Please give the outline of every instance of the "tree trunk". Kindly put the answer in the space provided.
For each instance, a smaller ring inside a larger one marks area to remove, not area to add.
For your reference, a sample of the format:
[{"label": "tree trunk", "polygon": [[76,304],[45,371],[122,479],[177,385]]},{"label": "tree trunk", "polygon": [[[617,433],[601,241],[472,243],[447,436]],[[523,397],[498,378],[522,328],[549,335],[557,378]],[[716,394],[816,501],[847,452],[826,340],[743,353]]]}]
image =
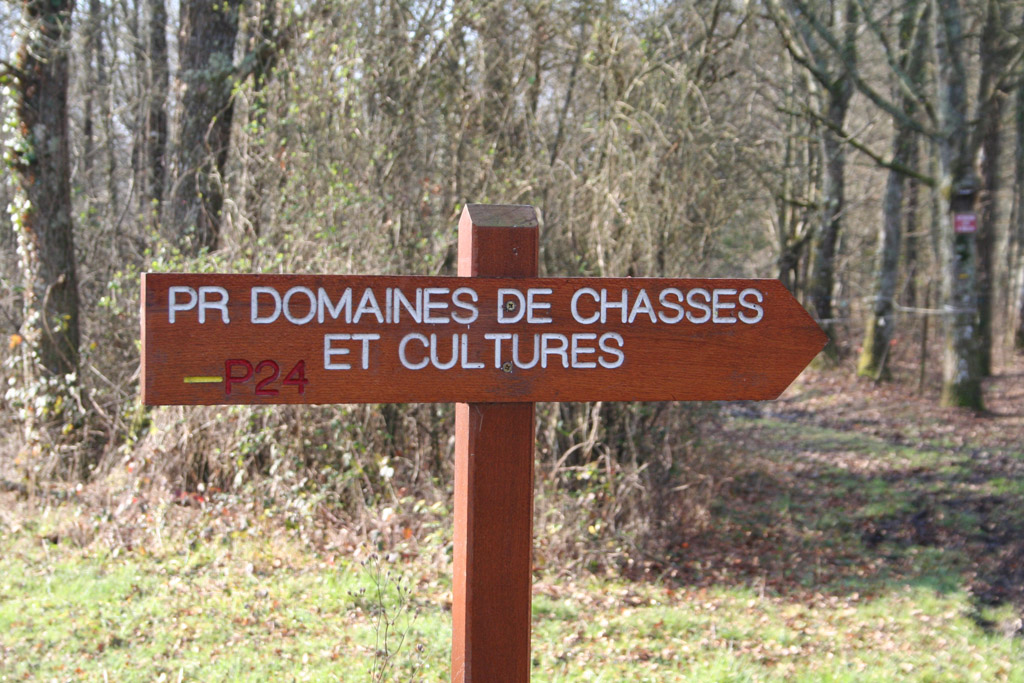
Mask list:
[{"label": "tree trunk", "polygon": [[[895,328],[894,302],[899,272],[898,268],[900,251],[904,177],[901,172],[889,170],[883,202],[883,215],[878,248],[874,298],[871,313],[867,323],[862,351],[858,363],[857,375],[877,379],[888,376],[887,366],[888,352]],[[898,131],[894,145],[894,156],[906,152],[904,135],[908,132],[904,129]]]},{"label": "tree trunk", "polygon": [[[75,383],[79,345],[79,306],[73,235],[68,128],[68,58],[73,0],[26,0],[23,5],[23,19],[27,24],[24,43],[18,56],[17,115],[21,140],[11,164],[21,197],[16,200],[14,220],[18,234],[20,263],[25,283],[23,337],[33,357],[33,379],[55,387],[66,387]],[[52,388],[44,389],[55,400],[53,395]]]},{"label": "tree trunk", "polygon": [[[132,175],[132,187],[145,188],[145,150],[147,74],[145,53],[146,41],[141,29],[142,15],[141,7],[146,0],[132,0],[129,7],[128,0],[123,0],[122,5],[127,36],[126,55],[130,50],[131,56],[130,64],[134,67],[132,77],[129,82],[133,92],[126,106],[131,112],[131,124],[130,128],[131,140],[130,163]],[[133,193],[140,203],[140,213],[144,213],[145,209],[141,204],[144,200],[144,192]],[[113,44],[115,55],[118,46]]]},{"label": "tree trunk", "polygon": [[[854,0],[848,0],[844,5],[838,23],[842,37],[838,55],[840,62],[832,68],[830,76],[819,67],[815,74],[825,91],[826,98],[825,123],[822,138],[824,173],[822,211],[820,226],[814,240],[814,259],[809,284],[809,299],[817,319],[830,340],[825,350],[825,356],[835,361],[838,355],[833,295],[835,280],[835,265],[844,205],[845,183],[845,157],[844,142],[839,134],[843,129],[854,87],[851,71],[856,61],[856,39],[859,22],[858,3]],[[816,59],[822,65],[828,61],[819,55]]]},{"label": "tree trunk", "polygon": [[[920,266],[921,239],[919,234],[920,196],[921,185],[916,179],[907,179],[904,206],[904,232],[905,236],[903,253],[904,259],[904,276],[905,280],[904,295],[904,305],[910,308],[916,308],[918,304],[918,281]],[[914,136],[910,157],[913,168],[919,168],[919,160],[920,144],[918,139]]]},{"label": "tree trunk", "polygon": [[1018,254],[1018,260],[1020,263],[1018,269],[1017,315],[1017,321],[1014,333],[1014,348],[1017,353],[1024,353],[1024,254]]},{"label": "tree trunk", "polygon": [[1024,256],[1018,253],[1018,259],[1020,262],[1018,269],[1017,315],[1017,319],[1016,328],[1014,332],[1014,348],[1017,353],[1024,353]]},{"label": "tree trunk", "polygon": [[823,202],[821,222],[814,241],[814,258],[809,285],[809,299],[819,323],[830,339],[825,352],[831,359],[838,357],[838,348],[835,343],[835,322],[833,304],[833,291],[835,280],[835,263],[842,213],[844,209],[845,171],[845,155],[842,141],[835,131],[842,130],[852,91],[847,83],[828,91],[828,105],[827,118],[830,128],[823,132],[822,148],[824,163]]},{"label": "tree trunk", "polygon": [[82,166],[84,178],[84,184],[91,193],[95,148],[94,101],[98,89],[90,86],[98,80],[94,71],[100,34],[101,17],[99,0],[89,0],[87,19],[84,23],[84,55],[82,68],[87,86],[84,93],[82,141],[83,145],[82,160]]},{"label": "tree trunk", "polygon": [[[772,220],[778,251],[776,262],[778,278],[794,296],[799,296],[804,283],[801,278],[801,266],[806,259],[807,244],[813,232],[809,218],[811,211],[809,197],[813,196],[818,185],[819,175],[814,169],[820,167],[819,160],[820,147],[811,141],[806,129],[807,125],[806,117],[790,114],[787,118],[781,169],[781,183],[775,191],[775,215]],[[796,85],[785,93],[785,107],[796,112],[799,102],[806,101],[810,86],[805,73],[796,74],[792,68],[792,60],[787,60],[786,76],[791,77]]]},{"label": "tree trunk", "polygon": [[[106,53],[101,39],[97,46],[96,59],[96,88],[100,95],[100,115],[103,123],[108,203],[106,210],[109,222],[114,222],[120,207],[120,202],[117,172],[117,140],[115,116],[113,114],[111,79],[111,67],[107,64]],[[116,39],[117,33],[116,27],[105,22],[100,22],[104,29],[100,36],[106,35],[109,43],[109,51],[112,56],[115,70],[118,51]],[[116,228],[114,236],[117,252],[120,253],[122,241],[120,231]],[[112,25],[115,19],[108,18]]]},{"label": "tree trunk", "polygon": [[178,116],[178,142],[175,161],[176,181],[171,195],[173,227],[185,252],[193,255],[217,248],[223,200],[222,177],[229,149],[233,103],[234,68],[233,57],[238,27],[238,11],[242,0],[186,0],[181,3],[180,66],[179,82],[182,93]]},{"label": "tree trunk", "polygon": [[1009,25],[1009,8],[1006,3],[988,0],[986,4],[986,17],[980,40],[980,53],[979,102],[982,106],[980,114],[981,139],[980,159],[981,191],[979,205],[979,228],[977,238],[978,260],[978,336],[980,373],[984,376],[990,376],[992,372],[993,324],[994,303],[996,226],[999,218],[998,205],[998,194],[1000,186],[999,167],[1001,144],[1001,124],[1004,101],[1008,94],[1008,85],[997,83],[1005,70],[1009,55],[1005,43],[1005,27]]},{"label": "tree trunk", "polygon": [[[246,42],[249,56],[254,62],[252,69],[252,81],[253,103],[251,107],[249,128],[255,131],[257,140],[264,139],[267,120],[267,100],[265,90],[276,65],[276,49],[267,49],[278,42],[276,0],[266,0],[260,9],[259,17]],[[246,175],[250,180],[245,191],[245,211],[254,240],[259,238],[262,232],[263,210],[266,193],[266,155],[261,151],[247,157],[244,162],[250,170]]]},{"label": "tree trunk", "polygon": [[[903,189],[907,178],[900,170],[889,170],[883,202],[883,214],[879,237],[873,305],[867,324],[857,371],[858,375],[878,379],[888,376],[887,365],[890,345],[894,336],[896,321],[894,313],[901,245],[903,210]],[[918,15],[917,2],[909,2],[905,7],[900,26],[901,61],[912,83],[918,87],[922,75],[924,62],[924,31],[917,32],[918,38],[913,46],[907,44],[914,31],[913,23]],[[898,119],[894,119],[893,162],[902,167],[911,167],[916,149],[915,133]],[[900,109],[912,116],[916,111],[911,97],[903,95],[898,97]]]},{"label": "tree trunk", "polygon": [[978,352],[977,245],[974,233],[956,233],[953,226],[954,214],[972,212],[978,190],[978,180],[973,169],[973,154],[970,148],[967,113],[967,79],[963,59],[963,38],[962,15],[957,0],[934,0],[935,42],[939,125],[940,192],[947,203],[942,232],[943,286],[947,317],[943,371],[942,405],[983,409],[982,378]]},{"label": "tree trunk", "polygon": [[512,5],[500,2],[488,6],[484,22],[486,47],[483,51],[485,96],[482,103],[481,119],[483,131],[489,144],[493,146],[493,172],[496,174],[517,157],[521,149],[521,125],[515,114],[515,76],[511,71],[514,53],[518,50],[518,37],[512,17]]},{"label": "tree trunk", "polygon": [[169,83],[168,56],[166,35],[167,15],[165,0],[148,0],[149,18],[149,59],[147,103],[144,140],[145,160],[143,169],[144,183],[142,194],[146,213],[153,217],[151,225],[158,222],[166,177],[166,153],[168,133],[168,125],[166,107]]},{"label": "tree trunk", "polygon": [[[1012,307],[1016,298],[1016,320],[1013,336],[1013,348],[1019,353],[1024,353],[1024,88],[1018,86],[1016,90],[1014,120],[1016,137],[1015,156],[1014,196],[1012,217],[1010,223],[1011,238],[1007,256],[1007,271],[1009,275],[1008,299]],[[1018,274],[1017,289],[1014,293],[1013,273]],[[1014,320],[1011,312],[1010,320]]]}]

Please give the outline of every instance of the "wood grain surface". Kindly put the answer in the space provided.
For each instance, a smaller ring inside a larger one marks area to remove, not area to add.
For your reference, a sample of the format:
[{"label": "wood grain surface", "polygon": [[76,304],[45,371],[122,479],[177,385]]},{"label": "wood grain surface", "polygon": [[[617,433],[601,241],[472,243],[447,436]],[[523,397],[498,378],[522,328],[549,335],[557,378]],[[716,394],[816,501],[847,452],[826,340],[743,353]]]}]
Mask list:
[{"label": "wood grain surface", "polygon": [[[404,276],[149,274],[142,276],[142,393],[145,404],[294,403],[697,400],[773,399],[779,395],[824,346],[826,336],[777,280],[600,278],[455,278]],[[410,305],[399,307],[397,323],[386,304],[397,289]],[[517,323],[499,322],[499,302],[506,320],[524,314]],[[339,308],[347,290],[352,301],[346,310]],[[422,322],[415,322],[409,310],[414,308]],[[524,311],[531,290],[533,307]]]},{"label": "wood grain surface", "polygon": [[[528,683],[531,671],[532,541],[535,416],[533,403],[456,403],[455,487],[454,506],[452,683]],[[465,276],[531,277],[537,274],[539,229],[532,207],[477,207],[464,210],[459,228],[459,274]]]}]

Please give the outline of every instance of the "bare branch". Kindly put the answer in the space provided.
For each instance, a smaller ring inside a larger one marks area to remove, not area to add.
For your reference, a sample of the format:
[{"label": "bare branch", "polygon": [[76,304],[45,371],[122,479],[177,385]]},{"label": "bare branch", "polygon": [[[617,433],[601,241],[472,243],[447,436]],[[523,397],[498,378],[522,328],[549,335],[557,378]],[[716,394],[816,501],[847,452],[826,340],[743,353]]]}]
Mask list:
[{"label": "bare branch", "polygon": [[808,116],[833,131],[841,137],[843,141],[867,156],[879,166],[886,169],[895,171],[920,182],[929,187],[937,187],[937,180],[931,176],[922,173],[918,170],[886,157],[870,148],[867,144],[857,139],[855,135],[846,131],[841,127],[832,122],[809,107],[805,107],[799,111],[780,109],[783,113]]},{"label": "bare branch", "polygon": [[777,0],[769,0],[765,3],[768,10],[769,17],[775,25],[786,49],[795,61],[804,68],[825,88],[829,88],[832,81],[830,74],[816,59],[812,62],[813,50],[801,40],[799,45],[794,33],[795,27],[788,19],[789,15],[779,7]]},{"label": "bare branch", "polygon": [[933,106],[921,95],[919,87],[912,75],[915,71],[915,61],[920,58],[920,53],[927,38],[926,21],[929,11],[929,3],[918,0],[912,0],[907,13],[901,21],[898,29],[902,32],[908,28],[911,34],[906,41],[894,50],[881,24],[871,16],[869,6],[862,0],[856,0],[864,14],[866,23],[882,46],[889,66],[896,79],[896,83],[901,96],[912,102],[923,110],[932,124],[936,124],[936,116]]},{"label": "bare branch", "polygon": [[10,63],[5,60],[0,59],[0,76],[10,76],[21,82],[26,80],[26,74],[15,65]]},{"label": "bare branch", "polygon": [[858,90],[877,106],[903,125],[913,131],[933,138],[937,133],[933,130],[925,127],[890,100],[875,89],[860,76],[856,64],[845,58],[845,52],[843,47],[829,29],[816,18],[807,5],[799,0],[790,0],[796,4],[815,32],[828,44],[832,51],[844,61],[844,65],[850,78]]}]

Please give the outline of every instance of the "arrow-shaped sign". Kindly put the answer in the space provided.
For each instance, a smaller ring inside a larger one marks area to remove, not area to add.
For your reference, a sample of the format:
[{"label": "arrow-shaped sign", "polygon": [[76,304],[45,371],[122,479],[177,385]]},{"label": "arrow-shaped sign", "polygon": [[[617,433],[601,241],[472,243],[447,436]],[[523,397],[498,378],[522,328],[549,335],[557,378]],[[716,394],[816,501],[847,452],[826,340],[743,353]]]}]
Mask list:
[{"label": "arrow-shaped sign", "polygon": [[754,279],[543,278],[511,279],[393,276],[251,275],[150,274],[143,275],[143,401],[147,404],[618,401],[772,399],[779,395],[824,346],[827,337],[778,280]]}]

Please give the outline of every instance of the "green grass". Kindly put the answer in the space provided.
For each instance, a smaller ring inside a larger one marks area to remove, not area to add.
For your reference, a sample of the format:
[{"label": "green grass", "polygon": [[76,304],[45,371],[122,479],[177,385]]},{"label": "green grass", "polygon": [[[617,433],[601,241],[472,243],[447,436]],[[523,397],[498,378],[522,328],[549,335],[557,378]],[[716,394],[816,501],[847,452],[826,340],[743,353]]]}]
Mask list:
[{"label": "green grass", "polygon": [[764,419],[742,421],[759,436],[757,455],[777,472],[808,465],[808,454],[813,455],[813,476],[806,476],[806,470],[786,479],[767,479],[762,468],[752,470],[760,482],[740,481],[737,491],[759,491],[763,500],[752,510],[724,503],[715,511],[740,529],[788,525],[799,532],[797,540],[816,546],[859,547],[871,527],[882,527],[878,542],[887,544],[891,555],[921,540],[913,536],[927,526],[934,536],[930,542],[947,547],[952,558],[964,549],[958,546],[981,541],[986,526],[1013,524],[1024,528],[1024,480],[994,472],[987,478],[981,475],[971,449],[943,449],[926,440],[920,447],[890,444],[881,438],[857,432]]},{"label": "green grass", "polygon": [[[264,547],[258,540],[246,539],[229,546],[200,546],[196,551],[153,555],[133,553],[80,552],[6,537],[0,573],[0,680],[48,680],[52,677],[88,680],[151,681],[164,675],[173,680],[231,681],[240,680],[369,680],[371,669],[389,659],[379,655],[384,631],[378,620],[383,604],[394,616],[399,607],[406,607],[391,630],[390,649],[395,650],[397,636],[406,635],[397,655],[390,658],[397,680],[407,680],[414,672],[422,680],[443,680],[451,623],[442,609],[432,609],[415,594],[403,603],[394,595],[401,567],[390,568],[396,576],[374,580],[375,565],[345,562],[333,566],[295,551]],[[378,601],[378,586],[387,593]]]},{"label": "green grass", "polygon": [[[714,504],[708,527],[685,538],[640,582],[605,576],[537,576],[533,606],[533,681],[681,681],[1024,681],[1024,640],[1015,627],[1023,613],[1005,589],[1019,579],[1014,543],[1024,535],[1024,482],[1018,475],[1015,452],[979,463],[976,447],[953,446],[923,432],[914,446],[854,430],[766,419],[735,419],[729,441],[748,455]],[[431,527],[422,538],[405,537],[409,552],[375,559],[364,552],[305,542],[303,529],[258,518],[243,525],[213,524],[218,513],[232,518],[231,500],[174,523],[166,509],[113,522],[106,514],[73,501],[30,514],[0,516],[0,681],[74,681],[448,681],[451,631],[450,528]]]},{"label": "green grass", "polygon": [[[968,597],[963,593],[942,595],[926,589],[903,588],[876,599],[820,597],[810,603],[767,597],[739,588],[671,594],[652,586],[642,587],[604,584],[602,591],[629,593],[633,604],[639,600],[648,604],[626,607],[607,607],[601,612],[576,615],[570,608],[561,619],[549,616],[534,625],[535,679],[549,681],[773,681],[1012,680],[1024,680],[1024,660],[1020,642],[984,632],[973,619]],[[546,604],[546,614],[560,613],[556,605]]]},{"label": "green grass", "polygon": [[[0,572],[0,681],[33,680],[155,681],[370,680],[383,632],[377,617],[383,604],[392,616],[403,605],[409,618],[398,618],[397,632],[409,631],[393,656],[387,680],[447,681],[451,616],[445,604],[449,583],[437,571],[398,559],[364,564],[327,558],[292,544],[247,536],[159,554],[55,546],[25,531],[3,535]],[[534,598],[533,666],[535,681],[885,681],[1024,680],[1022,641],[981,625],[1013,617],[1005,608],[978,616],[963,589],[894,583],[870,597],[812,592],[795,595],[769,595],[743,586],[700,588],[593,578],[567,583],[541,577]],[[402,580],[412,589],[402,596],[394,590]]]}]

